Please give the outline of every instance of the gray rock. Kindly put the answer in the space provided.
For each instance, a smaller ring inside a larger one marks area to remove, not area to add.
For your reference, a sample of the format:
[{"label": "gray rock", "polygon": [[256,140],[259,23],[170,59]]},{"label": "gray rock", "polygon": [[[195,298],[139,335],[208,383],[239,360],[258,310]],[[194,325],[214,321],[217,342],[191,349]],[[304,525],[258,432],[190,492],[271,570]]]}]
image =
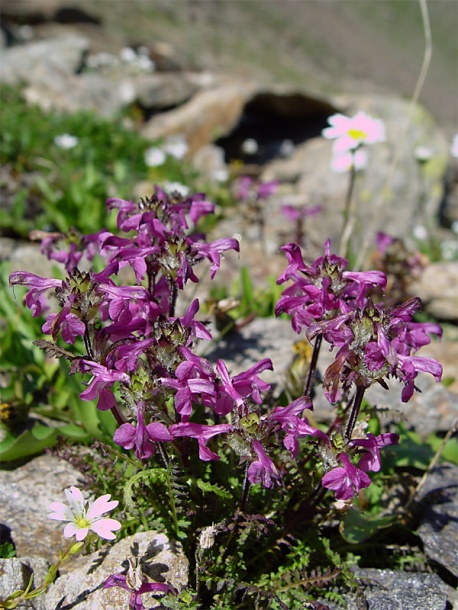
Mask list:
[{"label": "gray rock", "polygon": [[210,89],[201,91],[195,95],[184,105],[165,113],[159,114],[146,123],[142,130],[142,135],[153,140],[162,138],[179,133],[184,135],[188,143],[191,154],[220,136],[227,134],[237,123],[241,115],[245,104],[253,93],[253,84],[240,81],[232,81]]},{"label": "gray rock", "polygon": [[420,504],[422,517],[418,532],[423,542],[426,555],[444,567],[456,577],[458,577],[458,531],[457,527],[458,517],[458,467],[450,464],[442,464],[434,469],[428,476],[424,485],[420,490],[417,500]]},{"label": "gray rock", "polygon": [[[90,555],[77,558],[71,572],[58,578],[45,595],[46,608],[70,607],[76,610],[108,610],[128,607],[129,591],[116,587],[103,589],[104,584],[111,574],[126,573],[128,566],[128,559],[139,561],[143,572],[151,581],[166,582],[179,589],[188,583],[188,562],[177,544],[170,542],[165,535],[154,532],[142,532],[124,539]],[[153,594],[142,594],[142,601],[149,608],[156,604]]]},{"label": "gray rock", "polygon": [[[18,558],[11,558],[9,559],[0,559],[0,607],[3,600],[13,593],[18,590],[25,590],[27,587],[32,574],[32,569]],[[31,608],[30,603],[20,607]]]},{"label": "gray rock", "polygon": [[132,84],[136,92],[136,100],[145,108],[168,108],[182,104],[188,100],[203,86],[207,86],[213,79],[212,75],[182,72],[162,73],[158,72],[153,74],[145,75],[141,75],[131,78]]},{"label": "gray rock", "polygon": [[[369,568],[355,570],[355,574],[367,603],[368,610],[447,610],[447,587],[436,574],[422,573],[407,573],[399,571],[383,570]],[[347,610],[358,610],[362,607],[353,596],[348,596]],[[331,610],[340,610],[334,604],[327,602],[322,602],[327,604]]]},{"label": "gray rock", "polygon": [[41,252],[39,244],[19,241],[7,238],[0,238],[0,260],[8,260],[10,263],[10,272],[17,271],[26,271],[44,277],[54,277],[53,269],[58,265],[53,261],[48,260]]},{"label": "gray rock", "polygon": [[428,265],[424,270],[421,276],[412,286],[411,291],[421,298],[424,309],[438,320],[446,321],[457,324],[458,320],[458,265],[454,262],[436,262]]},{"label": "gray rock", "polygon": [[[223,358],[232,376],[246,370],[263,358],[270,358],[273,363],[273,371],[266,371],[262,373],[262,377],[267,383],[275,384],[281,389],[284,385],[286,372],[294,355],[293,344],[299,338],[290,326],[289,322],[272,318],[257,318],[239,331],[230,333],[205,353],[205,357],[214,363],[218,358]],[[205,350],[205,343],[200,346]]]},{"label": "gray rock", "polygon": [[1,60],[0,67],[0,82],[5,82],[9,84],[38,83],[51,74],[55,76],[60,74],[65,75],[73,74],[81,67],[84,54],[89,48],[89,44],[86,38],[74,35],[52,40],[34,42],[9,48],[3,51],[0,56]]},{"label": "gray rock", "polygon": [[48,518],[48,505],[54,501],[64,501],[63,490],[73,485],[77,486],[81,484],[79,472],[66,462],[49,455],[43,455],[12,471],[0,471],[0,496],[3,500],[0,504],[0,522],[11,530],[11,536],[16,548],[17,557],[42,557],[50,559],[51,552],[62,547],[64,541],[61,523]]}]

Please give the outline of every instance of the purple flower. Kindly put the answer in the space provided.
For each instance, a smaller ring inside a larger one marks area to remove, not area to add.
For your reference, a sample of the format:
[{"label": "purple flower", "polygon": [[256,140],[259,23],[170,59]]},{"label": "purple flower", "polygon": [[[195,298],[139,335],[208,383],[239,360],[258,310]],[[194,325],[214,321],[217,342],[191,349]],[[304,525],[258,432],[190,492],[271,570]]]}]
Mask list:
[{"label": "purple flower", "polygon": [[184,328],[189,330],[189,338],[186,344],[188,344],[195,338],[210,341],[212,337],[211,333],[207,330],[203,324],[195,320],[194,318],[199,309],[199,299],[194,299],[183,317],[179,319],[181,324]]},{"label": "purple flower", "polygon": [[191,254],[195,257],[196,262],[204,258],[209,259],[212,263],[210,268],[211,272],[211,279],[213,279],[217,271],[220,267],[220,256],[222,252],[229,250],[234,250],[239,253],[240,249],[240,245],[238,240],[233,238],[228,238],[224,239],[220,239],[209,243],[193,243],[191,246]]},{"label": "purple flower", "polygon": [[9,278],[10,285],[23,285],[31,288],[26,297],[26,305],[32,312],[32,317],[38,317],[46,306],[43,293],[47,290],[54,288],[61,288],[64,283],[60,280],[43,278],[34,274],[22,271],[12,272]]},{"label": "purple flower", "polygon": [[341,500],[347,500],[353,497],[355,493],[359,493],[360,490],[369,486],[371,482],[367,474],[362,470],[353,465],[345,453],[341,453],[336,457],[344,465],[334,468],[323,476],[322,481],[323,487],[334,490],[336,499]]},{"label": "purple flower", "polygon": [[[221,415],[226,414],[232,409],[233,405],[229,402],[233,401],[237,407],[241,407],[244,403],[244,397],[235,389],[233,380],[230,378],[228,370],[224,362],[220,358],[217,362],[216,369],[221,380],[220,385],[220,391],[218,397],[218,402],[216,412]],[[223,401],[225,406],[222,408]],[[223,400],[229,398],[229,401]]]},{"label": "purple flower", "polygon": [[186,359],[179,364],[175,371],[175,377],[163,377],[158,380],[165,386],[177,390],[174,402],[176,411],[180,414],[184,421],[188,420],[192,412],[193,402],[197,402],[201,401],[205,406],[213,406],[216,398],[217,391],[215,387],[215,374],[211,365],[208,361],[194,354],[186,347],[180,347],[179,352]]},{"label": "purple flower", "polygon": [[362,447],[366,451],[359,461],[358,466],[361,470],[378,472],[381,466],[380,457],[380,449],[386,446],[398,444],[399,440],[399,435],[392,433],[387,433],[376,436],[370,433],[367,433],[367,438],[363,439],[352,439],[348,445],[353,446]]},{"label": "purple flower", "polygon": [[336,318],[317,323],[307,335],[312,336],[321,334],[329,343],[340,347],[333,362],[326,370],[323,377],[326,397],[333,403],[341,397],[341,389],[348,391],[352,383],[368,388],[376,381],[384,385],[384,378],[391,375],[404,382],[405,386],[402,392],[402,402],[408,401],[415,390],[414,381],[419,372],[427,372],[433,375],[437,382],[441,380],[442,367],[436,360],[412,355],[420,346],[430,342],[427,333],[440,333],[440,328],[434,324],[412,323],[411,319],[419,306],[419,299],[412,299],[402,305],[392,308],[376,305],[368,301],[365,307]]},{"label": "purple flower", "polygon": [[266,453],[260,441],[258,440],[252,440],[251,446],[257,457],[257,459],[252,462],[248,469],[247,476],[249,481],[253,484],[262,483],[263,487],[269,488],[273,487],[273,483],[274,479],[280,485],[280,473],[273,462]]},{"label": "purple flower", "polygon": [[121,574],[114,574],[109,577],[105,583],[104,588],[119,587],[131,592],[129,603],[129,610],[145,610],[141,597],[143,593],[176,593],[176,589],[165,583],[160,583],[146,582],[144,575],[138,574],[138,570],[133,570],[130,565],[127,575]]},{"label": "purple flower", "polygon": [[129,383],[130,379],[126,373],[106,369],[106,367],[97,363],[82,359],[80,362],[81,372],[90,372],[93,376],[87,389],[79,395],[81,399],[88,401],[98,398],[97,409],[104,411],[113,408],[116,404],[116,400],[112,392],[106,388],[112,385],[119,380],[125,383]]},{"label": "purple flower", "polygon": [[59,331],[60,331],[63,339],[68,343],[73,345],[78,336],[84,336],[86,328],[84,323],[80,320],[76,314],[70,313],[71,306],[70,304],[65,307],[57,314],[53,313],[49,315],[46,321],[42,327],[42,331],[46,334],[51,334],[54,340],[55,340]]},{"label": "purple flower", "polygon": [[134,452],[136,457],[141,460],[149,459],[155,451],[154,442],[164,442],[173,440],[172,436],[164,424],[158,422],[149,424],[145,426],[144,419],[144,412],[145,406],[143,401],[140,401],[137,406],[137,426],[135,427],[129,423],[124,423],[116,430],[113,438],[114,442],[128,450],[135,447]]},{"label": "purple flower", "polygon": [[265,370],[273,370],[273,365],[269,357],[260,361],[245,371],[236,375],[232,379],[232,388],[240,395],[244,397],[251,397],[254,402],[258,404],[263,402],[259,391],[269,391],[270,385],[258,377],[258,373],[259,373]]},{"label": "purple flower", "polygon": [[425,372],[429,373],[435,378],[436,382],[440,382],[443,370],[441,365],[436,360],[432,358],[412,356],[405,356],[398,354],[398,366],[395,372],[396,376],[405,383],[401,396],[403,402],[408,402],[412,396],[415,388],[414,380],[419,372]]},{"label": "purple flower", "polygon": [[299,449],[299,439],[310,435],[318,438],[328,444],[329,440],[325,433],[311,426],[307,418],[302,414],[305,409],[313,409],[312,401],[307,397],[300,397],[286,407],[276,407],[268,416],[268,420],[279,423],[283,431],[287,432],[283,442],[285,446],[291,453],[294,458],[297,456]]},{"label": "purple flower", "polygon": [[310,216],[314,216],[318,214],[321,210],[321,205],[308,206],[310,205],[295,206],[286,204],[281,207],[282,214],[289,220],[293,222],[297,221],[303,218]]},{"label": "purple flower", "polygon": [[193,438],[197,438],[199,446],[199,458],[204,461],[219,460],[220,458],[217,454],[211,451],[207,446],[208,441],[215,435],[228,433],[234,430],[233,426],[229,424],[222,424],[210,426],[194,423],[187,422],[172,425],[169,430],[173,437],[177,437],[184,436]]}]

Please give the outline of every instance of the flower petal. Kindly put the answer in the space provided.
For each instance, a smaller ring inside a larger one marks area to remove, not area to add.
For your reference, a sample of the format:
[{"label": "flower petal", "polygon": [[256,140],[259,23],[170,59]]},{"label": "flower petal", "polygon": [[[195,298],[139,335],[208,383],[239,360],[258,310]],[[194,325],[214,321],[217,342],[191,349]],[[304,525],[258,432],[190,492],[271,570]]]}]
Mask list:
[{"label": "flower petal", "polygon": [[92,523],[90,529],[102,538],[109,540],[115,539],[113,532],[119,530],[121,527],[121,523],[113,519],[105,518],[107,519],[100,519]]},{"label": "flower petal", "polygon": [[56,520],[67,521],[73,521],[74,516],[71,510],[68,506],[61,502],[53,502],[48,506],[48,510],[54,511],[48,515],[48,518]]},{"label": "flower petal", "polygon": [[92,503],[91,502],[86,515],[87,519],[91,521],[99,517],[104,513],[114,509],[120,503],[116,500],[110,502],[109,500],[112,495],[108,494],[102,496],[98,498]]}]

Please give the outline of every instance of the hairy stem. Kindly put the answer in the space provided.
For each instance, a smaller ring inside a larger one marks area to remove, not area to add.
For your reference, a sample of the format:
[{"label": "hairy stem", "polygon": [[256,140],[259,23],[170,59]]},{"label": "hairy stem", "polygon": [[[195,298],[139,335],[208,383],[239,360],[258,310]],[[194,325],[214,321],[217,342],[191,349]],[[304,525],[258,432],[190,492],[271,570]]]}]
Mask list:
[{"label": "hairy stem", "polygon": [[111,411],[119,427],[125,423],[127,423],[127,420],[122,412],[117,405],[116,405],[111,408]]},{"label": "hairy stem", "polygon": [[250,481],[248,479],[248,467],[245,472],[245,476],[243,492],[242,495],[239,508],[240,512],[244,512],[245,509],[248,501],[249,493],[251,485]]},{"label": "hairy stem", "polygon": [[361,385],[357,385],[356,391],[353,402],[351,408],[344,435],[346,440],[350,440],[354,428],[357,420],[362,402],[366,388]]},{"label": "hairy stem", "polygon": [[316,338],[311,361],[305,385],[304,390],[304,395],[309,396],[312,389],[315,378],[318,359],[321,346],[322,342],[322,336],[320,333]]}]

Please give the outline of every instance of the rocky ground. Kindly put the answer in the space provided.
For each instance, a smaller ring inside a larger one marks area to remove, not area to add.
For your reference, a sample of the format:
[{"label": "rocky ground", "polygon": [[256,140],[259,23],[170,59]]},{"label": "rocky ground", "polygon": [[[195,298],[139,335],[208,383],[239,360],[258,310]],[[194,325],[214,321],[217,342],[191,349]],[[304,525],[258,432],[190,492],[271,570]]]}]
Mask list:
[{"label": "rocky ground", "polygon": [[[281,14],[274,2],[248,3],[244,20],[230,2],[220,3],[180,2],[180,8],[157,0],[148,13],[145,3],[131,2],[128,13],[116,2],[109,13],[101,8],[105,3],[80,1],[77,9],[64,0],[3,0],[5,43],[0,70],[0,82],[24,83],[27,98],[49,110],[66,111],[91,108],[109,117],[136,101],[145,110],[141,132],[154,139],[178,133],[185,135],[190,147],[190,159],[207,180],[241,154],[241,144],[250,137],[259,143],[256,155],[245,157],[247,171],[263,179],[281,179],[280,191],[267,203],[263,238],[242,208],[233,209],[216,228],[214,237],[241,236],[241,257],[226,256],[219,282],[227,285],[247,265],[258,287],[267,275],[278,275],[285,265],[278,246],[293,237],[291,227],[280,212],[280,204],[319,204],[323,211],[306,225],[310,257],[320,253],[324,239],[337,239],[348,177],[330,175],[331,143],[318,136],[331,113],[364,110],[385,120],[388,141],[371,151],[370,167],[356,187],[358,207],[354,252],[371,249],[375,232],[381,229],[414,243],[419,226],[454,251],[457,235],[450,229],[458,219],[456,179],[449,152],[451,135],[456,124],[456,83],[449,76],[456,36],[450,29],[457,15],[451,3],[438,0],[430,5],[434,32],[442,23],[445,40],[438,41],[437,52],[443,63],[429,77],[423,105],[412,111],[403,96],[412,91],[421,58],[421,31],[417,25],[403,54],[397,37],[387,46],[385,23],[397,23],[396,3],[385,2],[378,31],[371,16],[355,13],[355,2],[335,3],[307,2],[308,12],[298,11],[298,3],[283,2]],[[392,573],[387,570],[362,570],[370,610],[446,609],[458,607],[453,585],[458,574],[456,524],[458,516],[457,470],[443,464],[434,470],[416,499],[421,516],[419,531],[426,555],[438,566],[437,573]],[[46,516],[46,506],[71,484],[78,484],[79,473],[53,456],[40,456],[13,471],[0,471],[0,524],[15,542],[18,559],[1,560],[0,595],[26,584],[32,569],[37,580],[46,572],[50,541],[60,534]],[[398,391],[381,392],[371,398],[378,405],[402,412],[409,426],[425,437],[431,432],[445,434],[456,421],[458,386],[458,274],[455,260],[431,263],[411,291],[421,297],[428,313],[445,324],[445,339],[423,350],[443,363],[448,386],[421,379],[421,391],[407,407],[399,402]],[[186,583],[186,559],[165,540],[153,533],[115,544],[108,554],[87,556],[52,586],[45,599],[38,598],[33,607],[48,610],[56,608],[108,608],[123,603],[125,591],[111,588],[110,598],[99,589],[109,573],[121,569],[126,547],[134,543],[155,549],[152,558],[168,566],[176,583]],[[256,320],[219,344],[207,358],[225,357],[233,373],[272,353],[276,372],[268,382],[282,383],[296,336],[284,320]],[[0,238],[0,256],[11,261],[13,271],[23,269],[43,275],[52,274],[36,245]],[[90,58],[107,51],[116,56],[125,45],[145,45],[157,69],[153,72],[134,71],[122,63],[94,68]],[[245,37],[243,58],[234,41],[222,34],[227,23]],[[269,33],[277,32],[277,56],[272,60]],[[254,48],[244,27],[260,27]],[[430,150],[426,161],[414,153],[421,146]],[[150,185],[138,184],[137,195],[149,194]],[[208,34],[208,46],[199,46],[195,38]],[[329,51],[329,38],[339,43],[339,51]],[[346,69],[345,84],[332,74]],[[399,161],[391,172],[391,158],[399,153]],[[281,153],[283,142],[291,142],[288,154]],[[135,6],[140,16],[134,29]],[[187,30],[176,28],[187,20]],[[32,507],[29,501],[31,495],[38,499]],[[325,404],[320,416],[326,421]]]}]

